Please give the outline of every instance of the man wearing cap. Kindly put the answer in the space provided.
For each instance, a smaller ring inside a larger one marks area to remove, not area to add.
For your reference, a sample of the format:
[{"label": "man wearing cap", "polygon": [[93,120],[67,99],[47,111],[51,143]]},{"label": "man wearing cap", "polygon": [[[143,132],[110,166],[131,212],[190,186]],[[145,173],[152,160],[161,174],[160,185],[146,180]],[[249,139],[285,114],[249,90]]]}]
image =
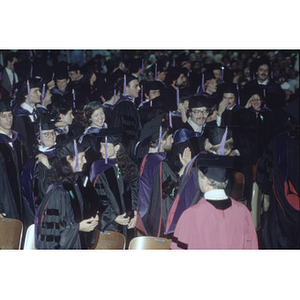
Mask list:
[{"label": "man wearing cap", "polygon": [[0,207],[0,217],[14,218],[23,221],[23,206],[21,194],[21,183],[20,179],[22,168],[26,161],[26,152],[23,145],[19,139],[16,131],[12,130],[13,118],[12,109],[6,104],[0,101],[0,184],[1,188]]},{"label": "man wearing cap", "polygon": [[128,75],[124,75],[124,77],[122,81],[123,85],[123,94],[114,107],[111,117],[111,127],[123,127],[125,130],[123,144],[131,158],[135,161],[134,154],[134,148],[139,139],[141,127],[141,123],[139,114],[135,105],[135,100],[139,95],[140,87],[138,79],[129,73]]},{"label": "man wearing cap", "polygon": [[64,99],[68,98],[71,102],[72,98],[71,91],[70,92],[69,85],[70,80],[66,66],[64,69],[62,66],[56,70],[53,80],[52,80],[47,84],[50,91],[52,95],[52,103],[58,102],[61,101],[62,96]]},{"label": "man wearing cap", "polygon": [[50,168],[51,161],[56,155],[56,151],[54,147],[56,141],[55,122],[50,120],[50,116],[46,116],[38,122],[34,123],[34,129],[36,136],[37,143],[34,145],[35,147],[34,155],[28,159],[23,169],[21,177],[23,199],[25,200],[24,219],[24,226],[26,227],[34,223],[34,215],[46,192],[48,187],[46,180],[46,172],[48,168]]},{"label": "man wearing cap", "polygon": [[153,118],[153,114],[156,114],[157,110],[160,114],[162,111],[162,102],[161,91],[164,85],[160,82],[155,80],[156,81],[152,81],[146,82],[143,86],[143,95],[145,100],[139,105],[138,110],[141,120],[141,124],[144,125],[145,123]]},{"label": "man wearing cap", "polygon": [[204,198],[200,199],[198,203],[192,206],[183,212],[176,226],[172,241],[171,249],[258,249],[258,243],[255,229],[251,215],[246,206],[227,196],[224,190],[228,181],[228,174],[227,169],[232,167],[232,157],[220,156],[212,154],[199,156],[197,161],[198,173],[198,182],[200,189],[204,194]]},{"label": "man wearing cap", "polygon": [[13,129],[19,133],[19,137],[22,141],[27,151],[29,156],[33,154],[33,145],[35,141],[35,136],[33,127],[33,123],[39,119],[40,115],[49,113],[45,107],[41,105],[41,81],[37,78],[32,78],[28,80],[21,82],[18,88],[16,101],[19,103],[13,111],[14,119]]}]

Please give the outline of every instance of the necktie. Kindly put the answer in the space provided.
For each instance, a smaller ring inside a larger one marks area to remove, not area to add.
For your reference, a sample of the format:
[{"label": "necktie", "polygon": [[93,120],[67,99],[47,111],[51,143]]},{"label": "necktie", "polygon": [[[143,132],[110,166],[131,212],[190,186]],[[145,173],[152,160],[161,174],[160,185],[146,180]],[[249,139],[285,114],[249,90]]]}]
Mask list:
[{"label": "necktie", "polygon": [[37,121],[36,109],[34,108],[32,113],[33,115],[34,121]]}]

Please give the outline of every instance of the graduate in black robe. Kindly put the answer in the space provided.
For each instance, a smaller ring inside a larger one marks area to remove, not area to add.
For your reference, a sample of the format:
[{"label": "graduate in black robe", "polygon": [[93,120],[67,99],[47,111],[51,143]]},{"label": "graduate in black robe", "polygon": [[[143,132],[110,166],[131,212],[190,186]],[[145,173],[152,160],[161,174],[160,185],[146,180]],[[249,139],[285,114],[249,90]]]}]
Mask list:
[{"label": "graduate in black robe", "polygon": [[97,193],[99,209],[102,213],[100,219],[98,228],[102,231],[107,230],[121,232],[126,237],[128,246],[129,240],[133,237],[136,218],[136,212],[138,201],[138,171],[135,163],[133,163],[122,144],[122,131],[117,129],[103,129],[98,134],[101,144],[101,153],[103,158],[93,163],[90,174],[90,179]]},{"label": "graduate in black robe", "polygon": [[171,168],[167,158],[167,151],[171,150],[173,141],[172,132],[168,127],[162,125],[162,114],[151,121],[144,126],[142,136],[143,139],[139,145],[141,150],[143,142],[148,148],[148,152],[144,157],[140,167],[139,199],[137,223],[137,229],[144,234],[152,236],[164,236],[166,218],[176,192],[181,180],[181,176],[186,165],[191,159],[191,151],[187,147],[180,156],[181,158],[182,166],[177,175]]},{"label": "graduate in black robe", "polygon": [[90,233],[96,228],[99,218],[98,214],[92,216],[90,215],[88,219],[84,219],[84,198],[80,190],[80,186],[77,182],[79,177],[77,173],[82,171],[83,166],[86,161],[84,149],[76,141],[71,140],[63,143],[57,147],[57,158],[52,164],[47,174],[47,178],[50,185],[46,194],[36,214],[35,220],[36,244],[36,248],[41,249],[79,249],[87,247],[92,245],[83,245],[84,238],[81,238],[82,233]]},{"label": "graduate in black robe", "polygon": [[[27,153],[28,157],[33,154],[33,146],[35,142],[35,135],[33,126],[35,121],[42,115],[50,113],[45,107],[41,105],[41,90],[42,84],[40,79],[36,78],[32,78],[26,81],[18,83],[17,89],[16,102],[15,106],[13,110],[14,120],[13,129],[19,133],[19,137],[22,141],[25,146]],[[28,90],[30,92],[28,95]]]},{"label": "graduate in black robe", "polygon": [[30,225],[34,223],[34,218],[36,211],[48,189],[48,185],[46,181],[47,170],[51,167],[51,162],[56,155],[56,150],[54,147],[56,140],[55,126],[53,121],[49,118],[41,120],[35,124],[36,142],[34,154],[27,161],[23,169],[21,177],[22,189],[22,194],[24,201],[25,208],[24,211],[24,225],[26,228]]},{"label": "graduate in black robe", "polygon": [[123,94],[114,107],[111,117],[110,127],[121,127],[125,129],[123,144],[126,150],[129,154],[132,159],[135,160],[134,153],[134,148],[139,139],[140,135],[141,125],[140,117],[135,104],[135,100],[139,95],[140,87],[137,78],[130,74],[125,76],[121,82],[124,85]]},{"label": "graduate in black robe", "polygon": [[27,158],[24,146],[18,137],[18,133],[11,129],[12,128],[13,120],[12,109],[6,104],[0,101],[0,184],[1,188],[0,207],[0,216],[3,217],[18,219],[23,222],[23,204],[21,194],[21,183],[20,179],[23,166]]},{"label": "graduate in black robe", "polygon": [[268,210],[262,215],[262,228],[259,233],[261,248],[274,249],[299,249],[300,245],[300,227],[299,168],[299,99],[297,99],[283,107],[283,110],[287,112],[284,132],[280,133],[273,138],[268,148],[264,153],[261,159],[257,170],[256,177],[257,182],[262,192],[270,196],[270,205]]}]

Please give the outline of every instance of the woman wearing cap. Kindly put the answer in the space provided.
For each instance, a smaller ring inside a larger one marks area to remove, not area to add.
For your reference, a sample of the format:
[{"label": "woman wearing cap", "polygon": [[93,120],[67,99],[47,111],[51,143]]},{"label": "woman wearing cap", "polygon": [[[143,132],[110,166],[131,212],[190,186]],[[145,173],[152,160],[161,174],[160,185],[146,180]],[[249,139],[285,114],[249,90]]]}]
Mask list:
[{"label": "woman wearing cap", "polygon": [[101,148],[100,151],[104,159],[94,162],[91,168],[90,179],[99,197],[99,202],[102,213],[99,224],[100,230],[110,230],[120,232],[127,236],[127,229],[131,229],[135,227],[136,217],[136,209],[138,201],[138,171],[136,166],[132,161],[121,142],[120,134],[114,134],[111,129],[103,129],[102,134]]},{"label": "woman wearing cap", "polygon": [[77,172],[81,172],[84,164],[86,163],[85,154],[82,147],[74,141],[69,141],[57,146],[57,158],[52,162],[51,167],[47,172],[47,180],[50,185],[46,194],[37,212],[35,221],[36,227],[36,247],[39,249],[81,249],[82,247],[80,232],[88,233],[93,231],[97,227],[99,217],[97,213],[95,217],[89,217],[84,220],[84,209],[85,203],[78,184],[77,183]]},{"label": "woman wearing cap", "polygon": [[260,158],[262,154],[265,147],[267,147],[272,138],[280,131],[280,120],[275,121],[275,116],[272,110],[269,109],[264,103],[264,92],[262,88],[258,87],[258,88],[251,90],[253,91],[249,94],[249,98],[245,107],[250,112],[249,117],[248,123],[249,127],[248,130],[251,131],[251,128],[254,132],[256,141],[255,144],[254,154],[256,159]]}]

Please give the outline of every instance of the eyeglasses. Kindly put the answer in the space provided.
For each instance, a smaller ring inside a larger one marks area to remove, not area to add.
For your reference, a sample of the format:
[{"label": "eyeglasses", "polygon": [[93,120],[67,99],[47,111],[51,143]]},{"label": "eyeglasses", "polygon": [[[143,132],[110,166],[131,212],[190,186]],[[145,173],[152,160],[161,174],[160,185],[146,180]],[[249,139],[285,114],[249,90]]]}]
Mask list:
[{"label": "eyeglasses", "polygon": [[253,98],[252,101],[263,101],[259,98]]},{"label": "eyeglasses", "polygon": [[209,110],[205,109],[203,110],[192,110],[193,113],[197,115],[197,114],[200,115],[200,114],[207,115],[209,112]]}]

